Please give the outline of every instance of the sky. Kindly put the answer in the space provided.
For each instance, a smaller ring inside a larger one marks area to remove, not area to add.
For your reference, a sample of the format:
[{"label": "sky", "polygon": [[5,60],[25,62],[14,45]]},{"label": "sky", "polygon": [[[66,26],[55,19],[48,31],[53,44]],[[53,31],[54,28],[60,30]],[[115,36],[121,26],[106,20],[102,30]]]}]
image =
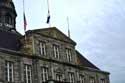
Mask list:
[{"label": "sky", "polygon": [[[110,72],[110,79],[111,83],[125,83],[125,55],[125,43],[124,45],[125,39],[125,4],[125,0],[51,0],[49,1],[51,18],[50,20],[51,22],[51,26],[55,26],[56,27],[64,33],[67,34],[67,28],[68,24],[67,23],[67,15],[69,18],[69,26],[71,34],[71,38],[77,43],[76,49],[77,49],[89,60],[102,70]],[[27,30],[37,29],[49,27],[50,26],[46,24],[47,14],[47,0],[25,0],[25,11],[27,22]],[[18,31],[23,34],[24,34],[23,23],[23,0],[12,0],[14,1],[18,16],[16,20],[17,20],[16,26]]]}]

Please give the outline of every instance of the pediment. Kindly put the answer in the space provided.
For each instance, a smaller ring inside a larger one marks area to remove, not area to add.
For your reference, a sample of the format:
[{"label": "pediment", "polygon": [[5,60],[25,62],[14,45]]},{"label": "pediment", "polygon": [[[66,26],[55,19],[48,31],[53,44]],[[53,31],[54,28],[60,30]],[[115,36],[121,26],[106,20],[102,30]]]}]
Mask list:
[{"label": "pediment", "polygon": [[38,34],[48,37],[56,39],[61,41],[70,43],[76,45],[76,43],[66,35],[58,29],[55,27],[51,27],[53,28],[46,28],[34,30],[32,30],[32,32]]}]

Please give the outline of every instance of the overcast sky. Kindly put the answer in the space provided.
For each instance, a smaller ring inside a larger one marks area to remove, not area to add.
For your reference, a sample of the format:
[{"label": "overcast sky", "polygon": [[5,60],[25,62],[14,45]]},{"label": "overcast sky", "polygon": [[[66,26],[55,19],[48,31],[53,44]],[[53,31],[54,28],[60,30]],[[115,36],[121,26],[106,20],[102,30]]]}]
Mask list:
[{"label": "overcast sky", "polygon": [[[68,15],[71,33],[71,37],[73,40],[77,42],[77,44],[76,48],[88,59],[96,65],[101,69],[107,71],[111,73],[110,77],[111,83],[125,83],[125,32],[125,0],[50,0],[51,23],[52,26],[56,26],[59,29],[64,33],[67,34],[67,23],[66,19]],[[46,23],[47,15],[47,0],[25,0],[25,10],[27,22],[28,23],[27,30],[33,29],[44,28],[49,27]],[[23,33],[23,18],[22,13],[23,9],[22,4],[23,0],[13,0],[15,3],[16,8],[18,16],[17,19],[17,23],[16,25],[19,32]]]}]

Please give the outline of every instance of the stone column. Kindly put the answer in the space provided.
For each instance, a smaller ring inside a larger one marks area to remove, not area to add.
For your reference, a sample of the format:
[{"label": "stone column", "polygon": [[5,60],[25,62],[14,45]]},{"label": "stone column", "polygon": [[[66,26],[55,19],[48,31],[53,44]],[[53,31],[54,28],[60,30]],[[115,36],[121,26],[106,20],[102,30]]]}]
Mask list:
[{"label": "stone column", "polygon": [[32,64],[33,62],[32,67],[32,77],[33,75],[32,79],[33,77],[33,83],[40,83],[39,80],[38,65],[38,60],[37,59],[33,59],[33,60]]},{"label": "stone column", "polygon": [[21,72],[21,71],[23,67],[21,66],[24,64],[21,64],[21,59],[23,58],[19,57],[16,57],[16,59],[14,63],[14,81],[17,83],[22,83],[22,73],[24,72]]}]

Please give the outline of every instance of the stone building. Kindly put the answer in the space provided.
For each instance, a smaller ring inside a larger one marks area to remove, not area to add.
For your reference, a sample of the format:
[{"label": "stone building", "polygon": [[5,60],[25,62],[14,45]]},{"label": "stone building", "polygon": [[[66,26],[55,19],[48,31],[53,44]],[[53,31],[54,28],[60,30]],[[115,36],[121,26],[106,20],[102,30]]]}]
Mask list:
[{"label": "stone building", "polygon": [[30,30],[26,32],[26,36],[27,38],[16,31],[16,17],[17,15],[14,4],[13,4],[12,0],[0,0],[0,83],[109,83],[109,73],[101,70],[89,61],[81,54],[75,49],[76,43],[55,27],[38,29],[34,30]]}]

